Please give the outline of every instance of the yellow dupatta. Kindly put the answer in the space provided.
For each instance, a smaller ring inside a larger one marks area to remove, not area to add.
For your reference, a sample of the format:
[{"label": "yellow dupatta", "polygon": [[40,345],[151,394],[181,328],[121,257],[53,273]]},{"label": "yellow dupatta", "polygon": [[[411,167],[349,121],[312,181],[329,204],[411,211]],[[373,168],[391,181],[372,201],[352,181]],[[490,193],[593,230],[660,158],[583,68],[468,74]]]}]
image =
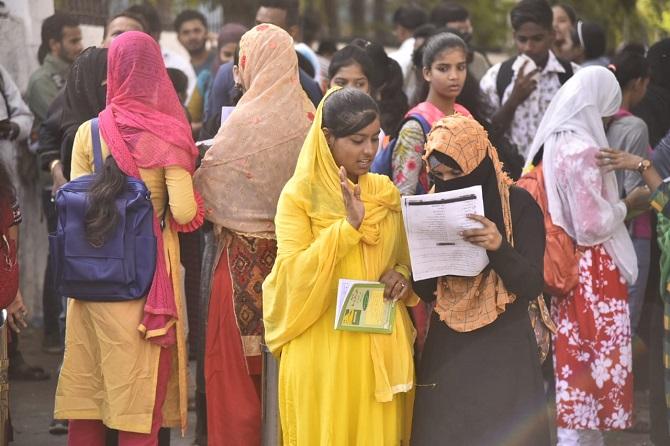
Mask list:
[{"label": "yellow dupatta", "polygon": [[[272,271],[263,284],[263,297],[265,340],[273,355],[280,356],[283,346],[310,328],[328,309],[336,299],[338,279],[335,272],[339,262],[346,262],[347,271],[359,271],[359,277],[347,277],[352,279],[377,280],[387,269],[394,268],[409,279],[409,255],[400,210],[400,193],[387,177],[374,174],[361,175],[358,182],[366,211],[365,218],[358,231],[346,221],[346,213],[341,190],[338,170],[321,127],[323,105],[332,91],[326,96],[320,105],[299,157],[295,173],[282,191],[275,222],[278,246],[278,255]],[[415,334],[404,303],[398,302],[394,329],[391,335],[362,333],[356,335],[371,336],[371,358],[375,376],[375,397],[378,402],[391,401],[394,393],[410,391],[413,387],[414,373],[412,351]],[[346,255],[355,249],[362,249],[362,256]],[[413,294],[410,302],[415,304],[419,299]]]}]

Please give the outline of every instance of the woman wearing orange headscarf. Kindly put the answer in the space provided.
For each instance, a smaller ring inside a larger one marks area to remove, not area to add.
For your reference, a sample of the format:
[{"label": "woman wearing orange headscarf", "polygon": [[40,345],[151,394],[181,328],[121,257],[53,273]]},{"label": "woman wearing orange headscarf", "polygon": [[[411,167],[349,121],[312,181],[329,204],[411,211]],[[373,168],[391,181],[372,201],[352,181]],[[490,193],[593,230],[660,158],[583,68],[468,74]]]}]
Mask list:
[{"label": "woman wearing orange headscarf", "polygon": [[274,221],[279,194],[293,172],[299,152],[314,115],[314,109],[299,85],[297,56],[293,48],[293,40],[284,30],[264,23],[247,32],[240,41],[238,73],[244,93],[236,108],[220,129],[195,176],[196,185],[206,202],[206,218],[213,223],[218,245],[218,260],[214,269],[206,338],[205,361],[208,431],[208,442],[217,445],[259,445],[261,426],[261,344],[264,332],[261,285],[273,266],[276,254],[276,241]]},{"label": "woman wearing orange headscarf", "polygon": [[525,190],[514,187],[504,173],[495,148],[490,144],[486,131],[474,120],[457,114],[438,120],[428,138],[425,155],[436,192],[455,190],[478,185],[482,187],[485,216],[469,216],[482,224],[482,228],[466,230],[463,234],[465,240],[488,251],[489,265],[476,277],[447,276],[415,283],[415,289],[423,300],[436,303],[417,375],[417,389],[412,434],[412,446],[441,444],[446,440],[451,444],[480,446],[503,443],[540,446],[549,444],[549,429],[537,345],[528,314],[529,301],[542,293],[543,285],[544,225],[542,213],[533,199]]}]

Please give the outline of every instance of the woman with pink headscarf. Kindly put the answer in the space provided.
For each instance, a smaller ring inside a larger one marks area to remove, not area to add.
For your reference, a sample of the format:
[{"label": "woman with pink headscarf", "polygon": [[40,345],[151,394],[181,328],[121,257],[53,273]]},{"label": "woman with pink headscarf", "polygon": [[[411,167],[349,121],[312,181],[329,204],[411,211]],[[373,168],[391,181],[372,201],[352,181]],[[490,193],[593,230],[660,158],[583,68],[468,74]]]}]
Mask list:
[{"label": "woman with pink headscarf", "polygon": [[[116,302],[97,302],[69,299],[66,333],[66,351],[56,393],[55,418],[70,420],[68,445],[105,445],[105,426],[119,431],[119,445],[155,445],[160,426],[179,426],[185,431],[187,414],[186,379],[187,356],[185,349],[178,238],[176,232],[194,230],[203,222],[204,214],[193,190],[192,179],[197,153],[186,118],[166,71],[158,45],[149,35],[138,32],[126,32],[114,40],[109,49],[107,79],[107,106],[99,115],[99,137],[105,166],[89,192],[90,205],[86,221],[87,238],[104,240],[113,232],[115,224],[116,198],[125,185],[125,175],[141,178],[149,190],[154,210],[154,232],[157,242],[156,270],[148,293],[145,298]],[[71,174],[72,179],[94,172],[91,120],[79,127],[74,141]]]}]

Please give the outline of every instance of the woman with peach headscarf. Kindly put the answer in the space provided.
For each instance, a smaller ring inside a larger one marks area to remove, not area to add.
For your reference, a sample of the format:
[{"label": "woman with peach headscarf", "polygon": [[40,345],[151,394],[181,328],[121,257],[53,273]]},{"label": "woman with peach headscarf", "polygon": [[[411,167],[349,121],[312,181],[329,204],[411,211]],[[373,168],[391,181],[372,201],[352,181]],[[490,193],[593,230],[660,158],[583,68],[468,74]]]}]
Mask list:
[{"label": "woman with peach headscarf", "polygon": [[476,120],[453,114],[435,123],[425,146],[428,168],[437,192],[451,191],[473,186],[482,186],[484,215],[470,215],[482,228],[463,231],[464,240],[487,250],[489,265],[476,277],[447,276],[416,282],[414,288],[423,300],[436,303],[417,375],[417,391],[412,432],[412,445],[438,445],[446,439],[452,444],[487,445],[504,443],[541,446],[550,444],[548,422],[537,344],[528,313],[529,301],[541,295],[543,287],[543,261],[545,238],[543,216],[537,204],[525,190],[511,186],[485,130]]},{"label": "woman with peach headscarf", "polygon": [[261,345],[264,333],[261,285],[273,266],[277,249],[274,221],[279,194],[293,172],[301,147],[314,116],[314,109],[299,85],[298,64],[292,38],[283,30],[273,25],[262,24],[245,33],[240,42],[237,72],[244,93],[237,106],[216,135],[214,144],[207,152],[195,177],[196,186],[206,202],[206,218],[213,223],[218,249],[212,278],[205,353],[205,373],[209,443],[219,445],[259,445],[261,426]]}]

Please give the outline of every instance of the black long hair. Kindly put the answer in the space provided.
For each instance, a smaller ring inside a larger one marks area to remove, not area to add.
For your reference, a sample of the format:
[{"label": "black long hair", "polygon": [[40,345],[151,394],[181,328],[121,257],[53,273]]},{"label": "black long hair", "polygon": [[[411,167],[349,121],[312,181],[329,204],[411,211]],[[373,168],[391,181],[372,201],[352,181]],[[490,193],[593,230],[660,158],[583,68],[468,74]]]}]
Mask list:
[{"label": "black long hair", "polygon": [[63,137],[60,150],[66,178],[70,178],[71,159],[75,135],[80,125],[96,116],[105,108],[106,99],[107,57],[109,51],[105,48],[88,47],[74,61],[69,71],[64,92],[63,108],[60,126]]},{"label": "black long hair", "polygon": [[404,77],[400,66],[397,61],[389,57],[382,46],[374,42],[359,38],[352,40],[351,44],[362,48],[368,56],[373,62],[375,70],[374,76],[379,80],[375,81],[380,84],[376,95],[373,95],[377,101],[380,109],[380,118],[381,126],[386,134],[391,134],[397,130],[409,108],[408,99],[403,90]]},{"label": "black long hair", "polygon": [[88,199],[88,208],[85,215],[85,232],[87,241],[94,246],[98,247],[103,245],[108,237],[115,229],[119,219],[119,214],[116,205],[116,199],[124,190],[127,184],[125,174],[121,171],[113,157],[110,154],[104,162],[102,171],[97,173],[96,178],[89,192]]},{"label": "black long hair", "polygon": [[637,79],[645,79],[650,77],[650,67],[644,52],[644,47],[639,48],[638,46],[629,45],[623,49],[613,57],[608,67],[615,75],[623,92],[630,82]]},{"label": "black long hair", "polygon": [[342,138],[353,134],[368,126],[380,115],[378,106],[375,100],[367,94],[357,89],[350,87],[346,87],[332,93],[326,100],[323,110],[323,127],[327,128],[335,138]]}]

